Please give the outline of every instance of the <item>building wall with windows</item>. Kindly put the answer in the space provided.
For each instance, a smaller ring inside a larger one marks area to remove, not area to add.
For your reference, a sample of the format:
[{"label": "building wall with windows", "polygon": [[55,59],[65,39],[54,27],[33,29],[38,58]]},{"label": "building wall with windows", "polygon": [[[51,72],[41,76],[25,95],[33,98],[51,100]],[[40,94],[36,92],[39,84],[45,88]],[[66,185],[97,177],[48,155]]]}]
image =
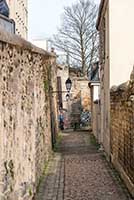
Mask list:
[{"label": "building wall with windows", "polygon": [[8,5],[10,10],[10,18],[14,19],[14,20],[16,24],[16,34],[17,34],[22,37],[26,39],[27,39],[28,27],[28,4],[27,0],[7,0]]}]

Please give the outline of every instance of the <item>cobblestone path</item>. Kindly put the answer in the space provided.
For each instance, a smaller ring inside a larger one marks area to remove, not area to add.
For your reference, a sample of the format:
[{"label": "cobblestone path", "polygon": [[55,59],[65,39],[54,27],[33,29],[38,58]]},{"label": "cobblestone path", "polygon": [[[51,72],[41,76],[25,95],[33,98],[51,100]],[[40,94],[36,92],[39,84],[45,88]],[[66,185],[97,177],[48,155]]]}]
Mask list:
[{"label": "cobblestone path", "polygon": [[112,170],[107,162],[101,152],[99,152],[95,146],[91,142],[89,133],[85,132],[71,132],[69,133],[63,133],[63,138],[57,152],[54,157],[49,163],[48,167],[48,171],[41,184],[39,190],[38,194],[35,200],[132,200],[123,184],[114,170]]}]

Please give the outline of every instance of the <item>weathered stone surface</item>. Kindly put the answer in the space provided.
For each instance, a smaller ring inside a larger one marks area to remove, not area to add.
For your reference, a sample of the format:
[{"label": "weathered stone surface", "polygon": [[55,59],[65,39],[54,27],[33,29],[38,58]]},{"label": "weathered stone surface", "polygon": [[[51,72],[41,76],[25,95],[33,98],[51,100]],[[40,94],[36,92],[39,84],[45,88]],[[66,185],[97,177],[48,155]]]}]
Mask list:
[{"label": "weathered stone surface", "polygon": [[131,193],[134,195],[134,103],[133,99],[134,99],[133,93],[134,89],[134,83],[130,81],[124,84],[123,84],[116,89],[116,91],[111,90],[111,144],[112,156],[112,160],[117,169],[119,170],[122,177],[125,181]]},{"label": "weathered stone surface", "polygon": [[70,106],[71,104],[70,114],[71,124],[73,125],[75,123],[80,124],[81,121],[80,117],[82,112],[90,112],[91,110],[91,103],[90,90],[88,86],[88,80],[84,77],[77,77],[76,74],[74,74],[70,73],[69,75],[71,79],[73,84],[72,83],[71,93],[71,97]]},{"label": "weathered stone surface", "polygon": [[83,132],[67,132],[63,133],[63,137],[58,149],[58,154],[56,153],[53,160],[51,160],[46,171],[46,174],[40,186],[39,192],[35,198],[35,200],[132,200],[129,195],[127,190],[121,186],[121,182],[118,176],[116,176],[114,171],[102,156],[102,155],[91,142],[89,133]]},{"label": "weathered stone surface", "polygon": [[49,74],[55,60],[55,56],[35,47],[31,44],[16,36],[11,35],[1,31],[0,34],[0,128],[0,171],[0,199],[4,198],[10,200],[16,200],[25,199],[31,200],[38,184],[44,168],[44,166],[47,161],[51,151],[50,106],[49,102],[50,98],[49,93],[49,83],[50,79]]},{"label": "weathered stone surface", "polygon": [[[91,107],[90,90],[88,86],[88,81],[86,77],[82,77],[80,76],[81,74],[80,69],[69,67],[65,65],[58,65],[57,75],[58,77],[58,83],[59,91],[61,90],[63,91],[61,95],[60,91],[58,97],[59,104],[58,102],[60,108],[61,107],[64,109],[60,110],[59,108],[59,114],[61,114],[61,112],[64,116],[64,126],[65,130],[67,128],[73,127],[76,122],[78,127],[80,123],[80,116],[82,112],[87,112],[91,111]],[[66,81],[69,77],[70,78],[72,83],[71,89],[69,94],[67,93],[66,84],[65,86]],[[67,95],[69,95],[67,100]]]}]

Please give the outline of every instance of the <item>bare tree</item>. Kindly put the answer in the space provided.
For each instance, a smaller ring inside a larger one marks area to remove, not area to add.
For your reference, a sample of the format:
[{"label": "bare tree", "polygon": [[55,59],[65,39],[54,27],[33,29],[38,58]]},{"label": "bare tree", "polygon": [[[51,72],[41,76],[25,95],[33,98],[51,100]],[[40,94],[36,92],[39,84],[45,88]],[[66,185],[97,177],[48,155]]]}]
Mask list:
[{"label": "bare tree", "polygon": [[63,21],[61,26],[62,27],[58,29],[58,34],[54,36],[52,42],[54,46],[61,50],[66,52],[72,62],[72,63],[77,64],[77,66],[82,68],[82,72],[85,73],[86,69],[93,61],[96,56],[97,50],[97,33],[95,25],[96,24],[97,8],[96,4],[91,0],[78,0],[78,2],[74,4],[70,7],[66,7],[64,8]]}]

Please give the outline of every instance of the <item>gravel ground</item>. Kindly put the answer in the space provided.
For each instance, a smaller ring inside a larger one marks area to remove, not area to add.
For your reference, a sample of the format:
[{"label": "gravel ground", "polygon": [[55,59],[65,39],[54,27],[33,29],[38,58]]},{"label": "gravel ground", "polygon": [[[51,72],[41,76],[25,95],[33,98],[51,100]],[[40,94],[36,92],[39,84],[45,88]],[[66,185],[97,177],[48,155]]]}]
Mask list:
[{"label": "gravel ground", "polygon": [[119,181],[117,181],[112,170],[109,166],[107,162],[102,155],[102,153],[98,151],[96,147],[90,142],[90,137],[89,133],[85,132],[69,132],[67,133],[63,133],[62,141],[58,149],[54,159],[51,163],[49,178],[45,177],[46,179],[42,185],[41,189],[42,193],[39,192],[40,196],[35,200],[132,200],[127,191],[122,185]]}]

